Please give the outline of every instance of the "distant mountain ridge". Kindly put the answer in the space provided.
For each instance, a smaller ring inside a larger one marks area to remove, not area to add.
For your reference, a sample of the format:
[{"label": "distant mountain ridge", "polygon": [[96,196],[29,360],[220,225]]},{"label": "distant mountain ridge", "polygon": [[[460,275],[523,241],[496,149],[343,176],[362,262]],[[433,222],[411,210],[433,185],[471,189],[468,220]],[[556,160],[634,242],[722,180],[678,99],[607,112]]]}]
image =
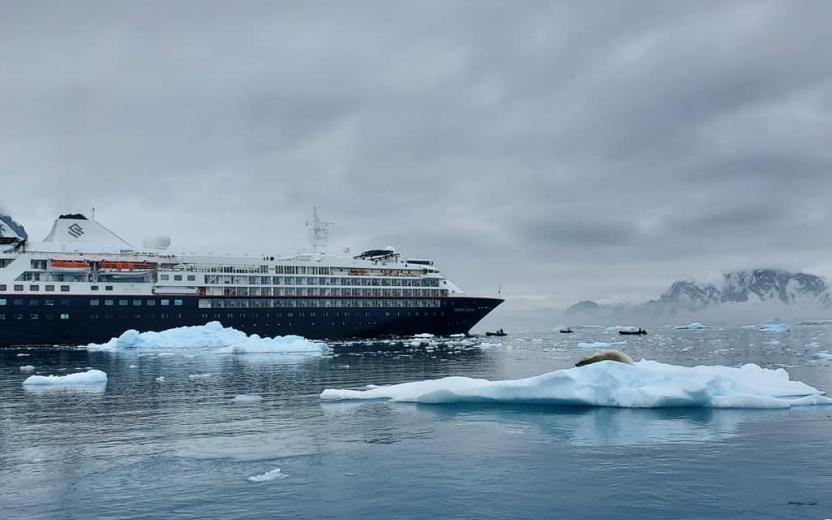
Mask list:
[{"label": "distant mountain ridge", "polygon": [[[775,269],[755,269],[724,273],[721,284],[702,283],[691,280],[680,280],[675,282],[655,300],[650,301],[643,305],[656,310],[700,310],[726,303],[735,303],[767,301],[780,302],[785,304],[804,303],[818,303],[826,307],[832,306],[832,292],[829,285],[821,278],[811,274]],[[591,307],[592,301],[583,301],[568,308],[566,314],[590,313],[602,310],[604,306]]]}]

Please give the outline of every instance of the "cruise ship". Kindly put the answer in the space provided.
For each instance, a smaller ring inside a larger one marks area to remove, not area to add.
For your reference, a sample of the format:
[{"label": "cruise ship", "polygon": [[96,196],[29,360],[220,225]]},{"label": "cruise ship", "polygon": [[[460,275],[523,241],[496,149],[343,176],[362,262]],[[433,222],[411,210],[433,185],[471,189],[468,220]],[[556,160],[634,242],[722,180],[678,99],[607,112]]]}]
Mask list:
[{"label": "cruise ship", "polygon": [[497,298],[469,296],[441,273],[430,258],[403,258],[393,247],[365,251],[356,255],[329,255],[321,251],[320,242],[326,235],[326,225],[315,215],[310,225],[311,252],[287,256],[249,256],[177,255],[168,252],[170,239],[146,240],[142,248],[136,248],[94,219],[94,211],[90,219],[81,214],[60,215],[42,243],[31,242],[22,226],[5,216],[0,216],[0,345],[79,345],[106,341],[128,330],[153,331],[217,321],[250,334],[270,337],[293,334],[316,339],[361,338],[429,333],[440,336],[465,333],[504,300]]}]

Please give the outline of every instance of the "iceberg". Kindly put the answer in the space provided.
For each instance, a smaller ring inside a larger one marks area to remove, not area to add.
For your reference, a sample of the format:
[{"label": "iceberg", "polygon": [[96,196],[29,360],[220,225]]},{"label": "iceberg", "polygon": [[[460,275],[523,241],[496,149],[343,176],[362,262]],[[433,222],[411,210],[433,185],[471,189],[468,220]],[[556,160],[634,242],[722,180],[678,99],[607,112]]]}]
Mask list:
[{"label": "iceberg", "polygon": [[769,323],[763,325],[759,327],[759,331],[763,332],[772,333],[780,333],[787,332],[791,329],[785,325],[780,323]]},{"label": "iceberg", "polygon": [[628,326],[617,325],[608,327],[604,330],[608,333],[616,333],[621,331],[628,332],[635,332],[639,330],[639,328],[634,326]]},{"label": "iceberg", "polygon": [[279,478],[284,478],[288,475],[281,473],[281,469],[277,468],[276,469],[269,471],[265,473],[253,476],[247,478],[248,481],[253,482],[260,482],[267,481]]},{"label": "iceberg", "polygon": [[102,371],[93,369],[88,371],[75,373],[64,376],[59,376],[51,375],[47,376],[35,375],[29,376],[23,383],[24,387],[54,386],[56,387],[79,386],[95,386],[106,385],[107,381],[107,374]]},{"label": "iceberg", "polygon": [[590,342],[592,343],[581,342],[577,344],[578,348],[593,349],[611,348],[613,346],[624,345],[628,342],[622,341],[620,342]]},{"label": "iceberg", "polygon": [[325,343],[311,341],[299,336],[277,336],[273,338],[262,338],[256,334],[250,335],[230,327],[225,327],[219,322],[213,321],[203,325],[178,327],[159,332],[151,331],[141,332],[131,329],[103,344],[88,344],[85,349],[93,351],[117,351],[126,349],[147,350],[174,350],[186,348],[195,348],[210,349],[220,353],[242,354],[247,353],[297,353],[322,355],[329,353],[330,349]]},{"label": "iceberg", "polygon": [[704,408],[785,408],[808,405],[832,405],[832,398],[825,397],[823,392],[800,381],[792,381],[784,369],[765,369],[751,363],[741,367],[713,366],[684,367],[643,360],[633,365],[604,361],[578,368],[563,369],[524,379],[494,381],[464,377],[454,377],[405,383],[363,390],[325,389],[320,397],[324,400],[386,399],[399,402],[430,403],[487,403],[639,408],[695,407]]},{"label": "iceberg", "polygon": [[257,394],[238,394],[230,401],[237,403],[248,403],[259,402],[263,400],[263,397]]},{"label": "iceberg", "polygon": [[676,330],[703,330],[709,328],[709,327],[698,322],[694,322],[689,324],[676,326],[673,328]]}]

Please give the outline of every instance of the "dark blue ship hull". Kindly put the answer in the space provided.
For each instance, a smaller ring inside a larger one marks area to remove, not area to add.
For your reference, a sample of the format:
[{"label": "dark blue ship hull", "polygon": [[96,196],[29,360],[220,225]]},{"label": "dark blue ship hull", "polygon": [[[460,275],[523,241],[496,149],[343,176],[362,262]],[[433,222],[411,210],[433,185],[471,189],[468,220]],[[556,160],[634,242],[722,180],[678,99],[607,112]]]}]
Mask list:
[{"label": "dark blue ship hull", "polygon": [[[104,298],[91,296],[64,296],[51,298],[29,295],[7,295],[0,309],[0,346],[45,345],[81,345],[104,342],[130,329],[142,331],[158,331],[181,326],[200,325],[214,320],[247,333],[270,337],[291,334],[313,339],[361,338],[411,335],[419,333],[446,335],[465,333],[504,300],[493,298],[457,297],[430,299],[435,306],[401,306],[387,299],[372,302],[369,307],[364,299],[362,306],[322,307],[320,299],[292,298],[250,298],[248,308],[229,308],[224,297],[186,296],[129,296],[109,295],[111,306],[104,306]],[[224,307],[215,308],[217,302]]]}]

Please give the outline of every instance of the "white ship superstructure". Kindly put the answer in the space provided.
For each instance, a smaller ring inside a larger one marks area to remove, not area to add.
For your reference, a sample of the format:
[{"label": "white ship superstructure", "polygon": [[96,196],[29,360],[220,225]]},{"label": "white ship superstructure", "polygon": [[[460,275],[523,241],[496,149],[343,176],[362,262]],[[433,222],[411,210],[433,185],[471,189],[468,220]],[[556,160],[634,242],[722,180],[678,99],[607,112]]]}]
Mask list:
[{"label": "white ship superstructure", "polygon": [[0,344],[82,342],[106,339],[126,329],[155,330],[216,320],[248,332],[271,336],[291,333],[312,337],[370,336],[422,332],[442,334],[465,332],[502,300],[487,298],[471,298],[441,273],[430,259],[404,259],[392,248],[366,251],[356,256],[332,256],[317,252],[285,256],[273,255],[250,256],[174,255],[163,249],[139,250],[98,222],[79,215],[64,215],[57,220],[42,243],[32,243],[17,234],[0,236]]}]

